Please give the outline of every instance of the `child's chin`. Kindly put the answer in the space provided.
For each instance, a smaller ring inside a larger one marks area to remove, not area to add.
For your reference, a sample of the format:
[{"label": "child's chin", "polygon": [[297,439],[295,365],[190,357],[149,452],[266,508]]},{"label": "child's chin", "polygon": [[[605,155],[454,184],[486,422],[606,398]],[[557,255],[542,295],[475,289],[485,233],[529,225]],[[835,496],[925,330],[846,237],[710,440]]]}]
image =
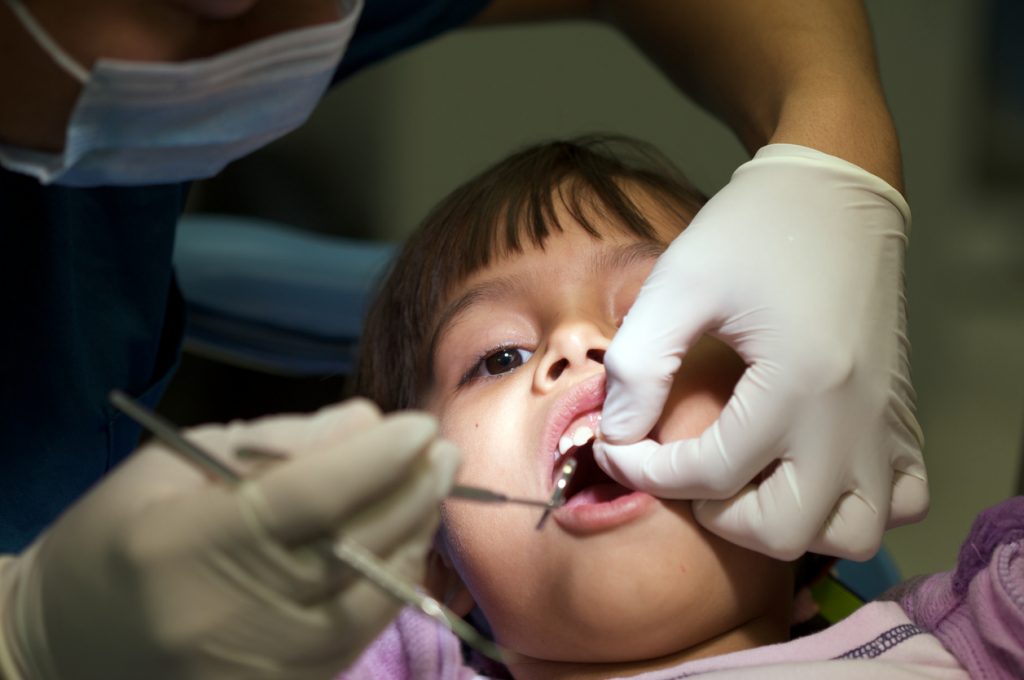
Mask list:
[{"label": "child's chin", "polygon": [[694,593],[689,603],[678,600],[673,607],[666,607],[664,601],[644,607],[633,601],[628,612],[611,601],[604,603],[604,610],[597,602],[582,613],[560,612],[556,622],[557,629],[525,631],[518,639],[510,640],[513,649],[531,658],[564,663],[627,663],[660,658],[676,654],[690,647],[697,646],[709,639],[709,622],[702,619],[698,594]]}]

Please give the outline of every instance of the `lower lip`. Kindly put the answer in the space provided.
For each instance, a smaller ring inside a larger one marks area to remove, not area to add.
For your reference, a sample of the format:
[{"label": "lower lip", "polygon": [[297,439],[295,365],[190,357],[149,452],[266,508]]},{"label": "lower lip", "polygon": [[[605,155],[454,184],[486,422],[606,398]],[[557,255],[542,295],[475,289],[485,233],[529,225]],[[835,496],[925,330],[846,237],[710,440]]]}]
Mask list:
[{"label": "lower lip", "polygon": [[567,504],[554,512],[553,517],[562,528],[573,533],[594,533],[615,528],[638,519],[652,510],[656,500],[648,494],[637,491],[630,491],[618,484],[608,483],[588,488],[571,498]]}]

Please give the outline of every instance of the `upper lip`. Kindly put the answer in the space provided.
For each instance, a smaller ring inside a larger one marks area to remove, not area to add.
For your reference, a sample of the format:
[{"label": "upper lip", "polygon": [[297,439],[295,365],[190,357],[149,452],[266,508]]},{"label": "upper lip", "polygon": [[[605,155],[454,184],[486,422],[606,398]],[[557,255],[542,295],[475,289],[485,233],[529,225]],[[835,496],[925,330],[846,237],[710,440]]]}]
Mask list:
[{"label": "upper lip", "polygon": [[599,409],[604,403],[606,395],[605,374],[601,373],[585,380],[570,388],[558,398],[549,412],[541,440],[540,455],[544,457],[544,464],[542,468],[548,485],[553,484],[550,475],[555,462],[558,443],[567,428],[573,420],[582,415]]}]

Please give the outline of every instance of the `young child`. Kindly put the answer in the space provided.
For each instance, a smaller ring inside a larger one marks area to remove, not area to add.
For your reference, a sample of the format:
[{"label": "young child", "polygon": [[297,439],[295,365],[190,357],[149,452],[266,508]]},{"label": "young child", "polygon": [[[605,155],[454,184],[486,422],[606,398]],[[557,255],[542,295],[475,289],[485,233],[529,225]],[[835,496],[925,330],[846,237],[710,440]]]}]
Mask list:
[{"label": "young child", "polygon": [[[736,546],[700,528],[687,502],[660,499],[619,486],[594,463],[591,447],[604,398],[603,353],[659,254],[687,224],[705,200],[683,177],[644,146],[619,140],[585,139],[530,148],[496,165],[446,197],[405,246],[367,319],[359,390],[387,410],[419,407],[439,416],[443,435],[459,445],[464,455],[457,481],[528,498],[549,498],[561,463],[570,455],[580,462],[565,504],[539,532],[537,511],[515,506],[488,506],[450,499],[442,507],[442,527],[429,563],[426,587],[458,613],[480,612],[498,642],[520,655],[509,669],[488,669],[520,679],[633,677],[674,678],[718,671],[717,677],[880,677],[965,678],[971,663],[949,651],[983,649],[984,645],[953,646],[915,624],[906,611],[923,588],[908,590],[902,602],[874,602],[827,631],[789,642],[794,567]],[[464,663],[457,639],[427,619],[407,611],[372,645],[346,678],[482,678]],[[687,356],[653,437],[668,440],[697,436],[718,417],[745,365],[727,346],[706,337]],[[997,632],[1007,639],[1019,636],[1003,656],[981,659],[996,676],[1024,660],[1019,637],[1024,629],[1024,603],[1019,598]],[[1024,521],[1018,508],[1015,543],[998,539],[980,550],[1020,550]],[[1024,560],[1013,557],[1012,581],[1024,593]],[[950,585],[939,599],[952,611],[959,604]]]}]

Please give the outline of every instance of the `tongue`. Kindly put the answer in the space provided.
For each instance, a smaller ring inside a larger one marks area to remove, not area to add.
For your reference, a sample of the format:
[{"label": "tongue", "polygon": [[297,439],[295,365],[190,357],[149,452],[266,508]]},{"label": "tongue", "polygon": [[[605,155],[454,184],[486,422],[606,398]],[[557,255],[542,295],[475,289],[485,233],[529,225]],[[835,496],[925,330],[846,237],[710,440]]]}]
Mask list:
[{"label": "tongue", "polygon": [[565,507],[572,507],[604,503],[612,501],[620,497],[631,493],[631,490],[623,486],[613,482],[608,482],[595,485],[584,488],[578,491],[567,500]]}]

